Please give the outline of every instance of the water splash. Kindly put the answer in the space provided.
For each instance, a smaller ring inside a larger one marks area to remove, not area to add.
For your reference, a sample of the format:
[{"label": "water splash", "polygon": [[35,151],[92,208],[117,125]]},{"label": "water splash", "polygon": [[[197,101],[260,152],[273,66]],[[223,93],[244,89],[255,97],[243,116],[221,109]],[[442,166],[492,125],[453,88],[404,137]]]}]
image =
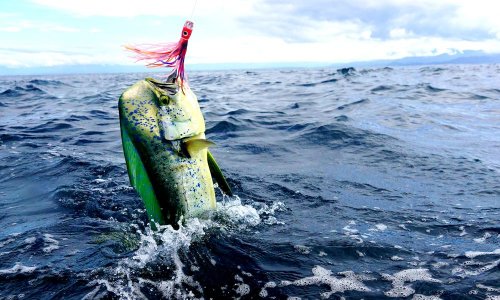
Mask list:
[{"label": "water splash", "polygon": [[[186,269],[192,273],[200,271],[200,267],[194,262],[186,261],[185,257],[193,256],[197,252],[196,247],[202,245],[204,241],[217,232],[236,232],[257,226],[262,223],[260,214],[271,215],[283,204],[273,204],[270,208],[258,210],[249,204],[243,204],[238,196],[224,198],[222,202],[218,203],[217,210],[207,219],[194,218],[179,222],[179,229],[175,230],[171,225],[156,225],[158,230],[152,230],[148,225],[141,231],[139,225],[131,225],[129,235],[135,235],[137,247],[130,256],[119,261],[116,267],[107,268],[100,273],[100,278],[91,281],[88,286],[95,288],[84,297],[90,299],[98,298],[103,292],[118,296],[123,299],[147,298],[152,295],[170,299],[194,299],[203,298],[203,286],[190,275],[186,275]],[[249,294],[250,288],[240,276],[233,292],[241,297]],[[215,260],[211,263],[215,266]],[[152,275],[156,279],[151,279]]]}]

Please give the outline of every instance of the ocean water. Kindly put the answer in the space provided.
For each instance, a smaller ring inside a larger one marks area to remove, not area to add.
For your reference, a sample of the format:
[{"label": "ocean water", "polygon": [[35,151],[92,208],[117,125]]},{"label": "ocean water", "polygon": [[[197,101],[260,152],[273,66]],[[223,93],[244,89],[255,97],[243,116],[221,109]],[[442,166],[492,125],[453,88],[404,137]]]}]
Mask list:
[{"label": "ocean water", "polygon": [[142,202],[129,184],[120,141],[117,100],[123,90],[149,74],[75,75],[0,77],[0,299],[302,299],[377,299],[394,298],[417,299],[500,299],[500,65],[452,65],[371,69],[317,69],[190,72],[190,83],[198,98],[207,123],[207,136],[218,145],[212,149],[237,196],[228,199],[218,192],[218,208],[208,220],[191,219],[177,231],[166,225],[155,232],[149,230]]}]

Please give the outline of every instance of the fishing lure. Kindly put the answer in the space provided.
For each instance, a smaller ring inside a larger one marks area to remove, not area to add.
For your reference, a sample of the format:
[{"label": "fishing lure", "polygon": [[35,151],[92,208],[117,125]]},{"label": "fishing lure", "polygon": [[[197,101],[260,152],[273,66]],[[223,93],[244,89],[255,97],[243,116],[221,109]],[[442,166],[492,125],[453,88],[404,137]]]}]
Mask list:
[{"label": "fishing lure", "polygon": [[180,87],[184,92],[184,85],[188,86],[187,81],[187,77],[184,66],[185,56],[187,51],[188,41],[191,35],[193,28],[193,22],[189,21],[186,21],[182,30],[180,41],[173,43],[131,46],[129,45],[125,46],[126,49],[135,52],[137,55],[137,61],[151,61],[145,65],[152,68],[165,66],[173,69],[169,74],[177,73]]}]

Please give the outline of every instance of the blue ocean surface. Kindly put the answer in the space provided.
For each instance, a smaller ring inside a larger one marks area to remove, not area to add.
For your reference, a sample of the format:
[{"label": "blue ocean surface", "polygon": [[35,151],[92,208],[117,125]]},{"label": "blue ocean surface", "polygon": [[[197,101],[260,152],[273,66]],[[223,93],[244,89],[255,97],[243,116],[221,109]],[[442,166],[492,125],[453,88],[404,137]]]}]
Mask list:
[{"label": "blue ocean surface", "polygon": [[190,85],[198,97],[207,125],[207,137],[218,145],[212,150],[236,195],[229,199],[217,191],[218,208],[209,219],[191,219],[177,231],[166,225],[157,231],[150,231],[142,201],[129,184],[120,138],[117,99],[126,88],[147,76],[161,77],[157,74],[119,74],[0,77],[0,299],[325,299],[499,299],[500,287],[500,65],[453,65],[372,69],[304,69],[198,72],[190,72]]}]

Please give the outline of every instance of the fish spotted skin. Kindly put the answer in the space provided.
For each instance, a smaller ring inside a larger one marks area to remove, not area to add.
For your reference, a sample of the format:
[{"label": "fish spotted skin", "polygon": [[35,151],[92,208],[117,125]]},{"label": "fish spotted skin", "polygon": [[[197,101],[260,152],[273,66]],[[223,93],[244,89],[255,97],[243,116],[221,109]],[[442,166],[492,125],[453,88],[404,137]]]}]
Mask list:
[{"label": "fish spotted skin", "polygon": [[161,84],[152,79],[146,79],[138,82],[126,90],[119,99],[119,110],[122,129],[126,130],[139,154],[146,170],[161,208],[165,223],[175,225],[183,217],[191,217],[200,215],[216,206],[214,188],[207,160],[207,151],[206,147],[187,154],[183,146],[186,142],[205,139],[205,123],[195,94],[188,88],[172,90],[162,88]]}]

